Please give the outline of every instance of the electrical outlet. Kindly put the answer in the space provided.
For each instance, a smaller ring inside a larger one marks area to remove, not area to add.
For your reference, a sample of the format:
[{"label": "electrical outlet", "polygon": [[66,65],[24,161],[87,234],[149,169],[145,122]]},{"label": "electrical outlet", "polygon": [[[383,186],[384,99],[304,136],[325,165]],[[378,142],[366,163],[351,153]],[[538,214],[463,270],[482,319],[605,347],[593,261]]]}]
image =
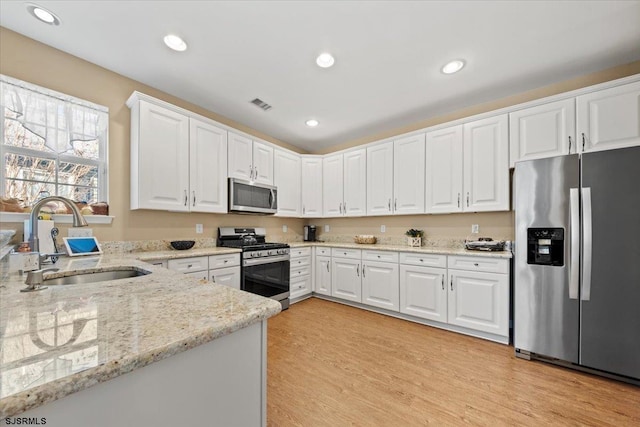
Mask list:
[{"label": "electrical outlet", "polygon": [[476,234],[479,233],[479,225],[477,224],[472,224],[471,228],[471,232]]},{"label": "electrical outlet", "polygon": [[330,232],[330,227],[329,225],[325,225],[324,228],[324,232],[328,232],[326,233]]},{"label": "electrical outlet", "polygon": [[288,229],[288,226],[286,225],[282,225],[282,231],[285,233],[287,233]]},{"label": "electrical outlet", "polygon": [[86,227],[72,227],[68,229],[68,237],[92,237],[93,233],[92,228]]},{"label": "electrical outlet", "polygon": [[202,234],[203,232],[203,224],[196,224],[196,233],[198,234]]},{"label": "electrical outlet", "polygon": [[386,231],[386,227],[385,225],[381,225],[380,230],[381,233],[385,233]]}]

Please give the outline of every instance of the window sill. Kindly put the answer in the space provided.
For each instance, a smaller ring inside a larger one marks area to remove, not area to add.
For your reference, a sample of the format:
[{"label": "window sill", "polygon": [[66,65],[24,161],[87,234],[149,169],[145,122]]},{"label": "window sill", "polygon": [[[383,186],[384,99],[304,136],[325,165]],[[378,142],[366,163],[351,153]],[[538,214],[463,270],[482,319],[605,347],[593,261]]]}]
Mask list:
[{"label": "window sill", "polygon": [[[0,222],[5,223],[19,223],[29,219],[30,213],[0,212]],[[97,215],[86,215],[84,217],[89,224],[111,224],[115,216]],[[73,218],[71,214],[54,214],[52,218],[54,222],[62,224],[73,224]]]}]

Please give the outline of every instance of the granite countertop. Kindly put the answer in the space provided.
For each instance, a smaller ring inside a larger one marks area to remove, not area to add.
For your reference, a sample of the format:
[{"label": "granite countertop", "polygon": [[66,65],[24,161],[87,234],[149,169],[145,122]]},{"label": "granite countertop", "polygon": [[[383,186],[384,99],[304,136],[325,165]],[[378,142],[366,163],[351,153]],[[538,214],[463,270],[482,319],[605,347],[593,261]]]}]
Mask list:
[{"label": "granite countertop", "polygon": [[[61,271],[48,274],[44,277],[57,277],[76,270],[102,271],[121,268],[144,270],[152,274],[133,278],[87,284],[55,285],[39,292],[21,293],[26,277],[13,273],[0,286],[0,419],[15,415],[210,341],[273,316],[282,309],[278,302],[232,288],[193,278],[136,259],[158,259],[161,255],[150,253],[139,253],[123,256],[61,258],[56,265]],[[212,248],[206,251],[189,251],[189,256],[225,253],[230,251]],[[186,253],[175,251],[167,256],[163,252],[162,260]]]},{"label": "granite countertop", "polygon": [[475,256],[479,257],[500,258],[510,259],[514,255],[509,251],[473,251],[462,248],[448,247],[413,247],[398,245],[368,244],[345,243],[327,242],[296,242],[289,245],[292,247],[305,247],[310,246],[343,248],[369,250],[391,251],[400,252],[408,252],[432,254],[454,255]]},{"label": "granite countertop", "polygon": [[207,247],[205,248],[197,248],[186,250],[166,250],[132,253],[131,256],[143,261],[154,261],[174,259],[189,257],[207,256],[214,255],[219,255],[235,253],[242,253],[241,249],[220,247]]}]

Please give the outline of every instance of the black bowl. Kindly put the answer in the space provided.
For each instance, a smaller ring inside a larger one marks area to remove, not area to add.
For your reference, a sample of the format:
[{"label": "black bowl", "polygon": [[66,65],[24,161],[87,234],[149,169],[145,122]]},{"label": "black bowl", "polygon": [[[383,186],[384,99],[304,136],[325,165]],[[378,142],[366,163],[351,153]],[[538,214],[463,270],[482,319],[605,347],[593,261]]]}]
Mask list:
[{"label": "black bowl", "polygon": [[178,241],[171,241],[170,243],[173,248],[177,250],[186,250],[190,249],[195,245],[195,241],[189,240],[182,240]]}]

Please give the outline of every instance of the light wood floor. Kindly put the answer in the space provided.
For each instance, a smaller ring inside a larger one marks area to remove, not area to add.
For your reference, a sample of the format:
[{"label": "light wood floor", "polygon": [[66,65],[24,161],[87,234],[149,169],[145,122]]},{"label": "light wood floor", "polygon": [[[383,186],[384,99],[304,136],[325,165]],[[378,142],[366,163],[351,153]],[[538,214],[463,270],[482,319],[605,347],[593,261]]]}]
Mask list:
[{"label": "light wood floor", "polygon": [[335,303],[312,298],[296,304],[268,321],[268,426],[413,426],[430,424],[438,426],[467,425],[495,426],[499,425],[538,426],[557,425],[640,426],[640,387],[614,381],[543,363],[516,359],[510,347],[377,314]]}]

